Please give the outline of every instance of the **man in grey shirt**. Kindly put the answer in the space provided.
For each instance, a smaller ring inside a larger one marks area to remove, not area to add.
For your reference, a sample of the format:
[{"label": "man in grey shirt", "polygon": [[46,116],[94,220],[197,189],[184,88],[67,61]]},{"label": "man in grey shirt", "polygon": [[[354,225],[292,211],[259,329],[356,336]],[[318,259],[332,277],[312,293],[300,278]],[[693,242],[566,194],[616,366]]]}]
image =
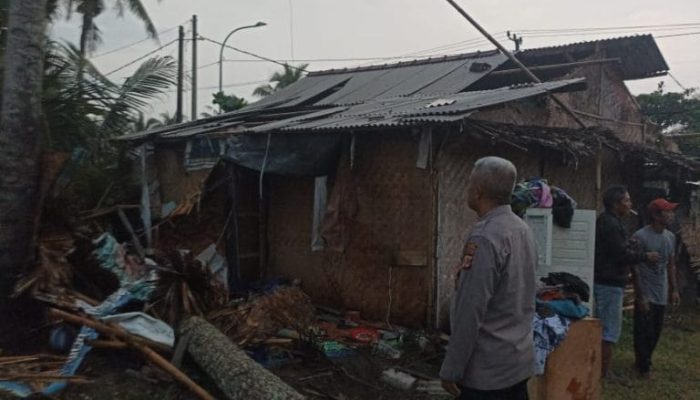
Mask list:
[{"label": "man in grey shirt", "polygon": [[657,252],[660,257],[657,263],[643,262],[633,269],[635,280],[634,341],[636,367],[641,378],[645,379],[649,378],[652,354],[659,340],[663,324],[665,310],[670,293],[673,304],[678,304],[680,300],[676,287],[675,258],[675,250],[676,240],[675,235],[666,229],[673,220],[676,204],[660,198],[651,202],[648,207],[650,220],[650,224],[636,232],[633,237],[645,252]]},{"label": "man in grey shirt", "polygon": [[461,264],[456,269],[456,287],[451,308],[451,336],[440,374],[445,390],[462,399],[501,399],[516,400],[527,399],[527,381],[533,373],[534,357],[532,329],[532,321],[535,308],[535,270],[537,263],[536,245],[530,228],[511,211],[510,204],[517,173],[512,163],[502,158],[488,157],[477,160],[471,175],[467,191],[469,207],[478,213],[479,220],[473,228],[465,245]]}]

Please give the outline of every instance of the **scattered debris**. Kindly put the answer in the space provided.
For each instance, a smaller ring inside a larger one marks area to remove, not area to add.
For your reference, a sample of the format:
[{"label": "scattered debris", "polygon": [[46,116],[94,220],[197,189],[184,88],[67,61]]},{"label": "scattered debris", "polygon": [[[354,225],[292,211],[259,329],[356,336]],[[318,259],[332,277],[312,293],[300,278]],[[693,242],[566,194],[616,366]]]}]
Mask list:
[{"label": "scattered debris", "polygon": [[388,369],[390,370],[385,370],[382,374],[382,380],[392,386],[400,389],[407,390],[412,389],[417,381],[417,379],[411,375],[404,372],[393,369]]},{"label": "scattered debris", "polygon": [[417,384],[416,391],[424,392],[432,396],[437,396],[450,398],[454,397],[442,387],[442,382],[439,380],[420,380]]},{"label": "scattered debris", "polygon": [[227,293],[223,286],[216,284],[216,279],[211,270],[197,260],[189,253],[184,254],[179,251],[172,251],[164,255],[154,257],[159,267],[159,281],[149,309],[153,314],[164,319],[172,326],[176,326],[183,317],[191,315],[204,316],[209,312],[223,306],[227,300]]},{"label": "scattered debris", "polygon": [[314,321],[314,308],[309,297],[300,289],[293,287],[280,287],[267,294],[254,296],[248,301],[216,311],[208,315],[208,319],[234,342],[241,346],[248,344],[260,344],[273,337],[282,329],[294,331],[302,337],[312,325]]},{"label": "scattered debris", "polygon": [[[186,352],[227,396],[244,393],[244,398],[297,399],[303,394],[340,399],[352,398],[345,391],[327,386],[327,382],[338,379],[376,394],[400,388],[409,391],[431,376],[405,367],[408,342],[415,352],[434,351],[438,339],[379,322],[365,321],[357,310],[347,311],[315,306],[301,288],[299,283],[276,279],[252,285],[248,292],[229,302],[225,284],[225,261],[213,245],[198,255],[186,250],[148,251],[148,258],[130,244],[119,243],[111,234],[103,233],[94,241],[84,235],[54,234],[41,242],[40,264],[16,286],[16,295],[30,295],[48,306],[50,348],[68,356],[34,356],[0,357],[0,388],[22,397],[38,393],[55,396],[69,384],[90,382],[87,378],[76,373],[92,348],[141,355],[145,365],[125,368],[122,372],[151,384],[164,381],[177,381],[199,398],[212,399],[211,394],[181,370]],[[267,370],[304,365],[312,366],[319,362],[328,363],[325,369],[311,369],[291,387]],[[378,368],[375,373],[346,366],[364,358],[373,358]],[[179,336],[173,328],[180,325]],[[109,285],[101,281],[109,277]],[[80,291],[87,288],[89,296]]]}]

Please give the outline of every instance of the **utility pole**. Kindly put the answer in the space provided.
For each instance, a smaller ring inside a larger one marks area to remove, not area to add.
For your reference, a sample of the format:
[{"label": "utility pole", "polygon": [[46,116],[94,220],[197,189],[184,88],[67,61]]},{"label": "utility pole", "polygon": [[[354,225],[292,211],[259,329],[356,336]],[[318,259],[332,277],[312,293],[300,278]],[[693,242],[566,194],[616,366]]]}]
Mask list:
[{"label": "utility pole", "polygon": [[[468,21],[475,28],[512,62],[525,73],[529,79],[536,83],[542,83],[542,81],[529,69],[501,44],[459,5],[453,0],[446,0],[450,5]],[[581,128],[586,128],[586,124],[577,116],[574,110],[552,93],[549,93],[550,98],[566,112],[574,119]]]},{"label": "utility pole", "polygon": [[515,46],[515,50],[516,52],[520,51],[520,48],[523,42],[523,38],[514,33],[512,35],[510,31],[507,31],[507,35],[508,39],[514,42]]},{"label": "utility pole", "polygon": [[183,26],[179,26],[178,53],[178,66],[177,89],[177,98],[176,115],[175,115],[177,124],[183,122],[183,86],[184,64],[184,30]]},{"label": "utility pole", "polygon": [[198,38],[197,25],[197,15],[193,15],[192,18],[192,75],[191,82],[192,86],[191,115],[191,120],[193,121],[197,119],[197,51],[197,42]]}]

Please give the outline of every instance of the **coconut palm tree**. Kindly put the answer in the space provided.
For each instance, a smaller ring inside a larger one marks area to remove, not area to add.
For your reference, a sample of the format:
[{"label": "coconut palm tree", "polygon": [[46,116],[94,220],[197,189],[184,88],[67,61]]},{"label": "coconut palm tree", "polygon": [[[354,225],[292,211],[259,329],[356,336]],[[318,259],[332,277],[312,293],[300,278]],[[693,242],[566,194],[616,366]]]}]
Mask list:
[{"label": "coconut palm tree", "polygon": [[269,80],[270,83],[259,86],[254,90],[253,95],[261,97],[267,96],[282,88],[288,86],[302,78],[304,75],[304,71],[308,66],[308,64],[302,64],[296,67],[292,66],[288,64],[284,64],[284,68],[281,72],[279,71],[274,73]]},{"label": "coconut palm tree", "polygon": [[132,130],[135,132],[142,132],[161,127],[163,126],[160,120],[152,117],[147,119],[142,111],[138,111],[138,118],[132,122]]},{"label": "coconut palm tree", "polygon": [[0,208],[0,339],[5,339],[5,333],[17,328],[10,308],[6,307],[17,273],[32,263],[37,206],[39,199],[39,144],[43,125],[41,121],[41,100],[46,22],[45,15],[46,0],[11,1],[9,5],[7,39],[4,57],[2,111],[0,115]]},{"label": "coconut palm tree", "polygon": [[99,27],[95,23],[95,19],[104,12],[109,5],[113,5],[119,16],[122,17],[127,9],[144,23],[148,36],[157,40],[157,34],[155,26],[151,20],[145,7],[141,0],[63,0],[67,14],[69,19],[74,11],[82,15],[82,24],[80,40],[80,54],[86,55],[95,50],[101,39]]},{"label": "coconut palm tree", "polygon": [[[121,84],[114,83],[100,73],[94,65],[82,57],[78,48],[51,43],[47,64],[46,81],[44,87],[44,103],[46,110],[47,124],[51,132],[52,143],[68,148],[91,140],[108,138],[130,132],[143,111],[148,110],[150,101],[174,85],[177,71],[176,61],[171,57],[154,57],[141,64],[137,70]],[[77,71],[83,71],[81,82],[75,79]]]}]

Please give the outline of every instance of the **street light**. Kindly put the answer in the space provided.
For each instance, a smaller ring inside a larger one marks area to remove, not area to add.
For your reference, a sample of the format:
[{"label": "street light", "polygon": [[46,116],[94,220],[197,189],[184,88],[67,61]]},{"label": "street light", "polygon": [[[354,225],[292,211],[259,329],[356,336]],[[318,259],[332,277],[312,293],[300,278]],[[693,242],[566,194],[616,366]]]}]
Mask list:
[{"label": "street light", "polygon": [[223,54],[226,43],[231,36],[236,32],[245,29],[261,27],[268,25],[264,22],[257,22],[256,24],[247,26],[240,27],[235,29],[228,34],[224,40],[221,46],[220,52],[219,67],[219,92],[223,92]]}]

